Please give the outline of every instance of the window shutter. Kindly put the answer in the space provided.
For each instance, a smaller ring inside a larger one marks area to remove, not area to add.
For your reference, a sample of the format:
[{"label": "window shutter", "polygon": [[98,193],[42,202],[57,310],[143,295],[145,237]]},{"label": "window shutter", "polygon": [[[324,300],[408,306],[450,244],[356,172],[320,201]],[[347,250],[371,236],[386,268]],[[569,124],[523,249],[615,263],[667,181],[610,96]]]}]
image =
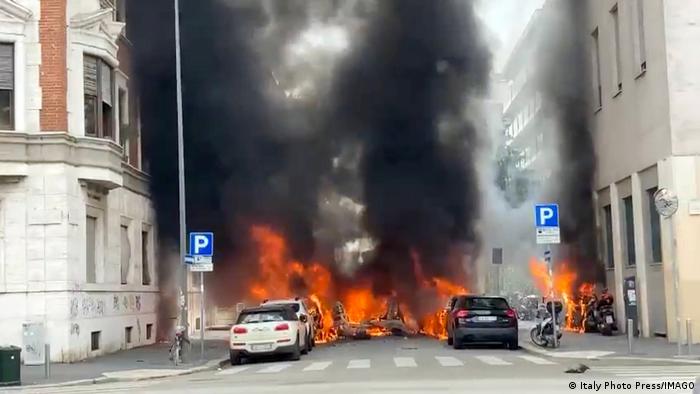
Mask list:
[{"label": "window shutter", "polygon": [[101,84],[102,101],[108,105],[112,106],[113,97],[112,90],[112,71],[109,65],[101,61],[100,64],[101,69],[100,70]]},{"label": "window shutter", "polygon": [[14,44],[0,44],[0,89],[7,90],[12,90],[14,87]]},{"label": "window shutter", "polygon": [[97,96],[97,59],[93,57],[86,56],[84,59],[84,94],[86,95]]}]

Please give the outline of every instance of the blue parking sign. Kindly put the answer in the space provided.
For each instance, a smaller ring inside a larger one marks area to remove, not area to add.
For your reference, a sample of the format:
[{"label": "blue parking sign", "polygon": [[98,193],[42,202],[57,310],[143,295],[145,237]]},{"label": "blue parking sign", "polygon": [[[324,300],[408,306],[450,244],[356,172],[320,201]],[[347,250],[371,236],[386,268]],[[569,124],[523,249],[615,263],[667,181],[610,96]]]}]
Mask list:
[{"label": "blue parking sign", "polygon": [[558,204],[535,204],[535,227],[539,228],[554,227],[559,227]]},{"label": "blue parking sign", "polygon": [[213,256],[214,247],[214,236],[212,232],[193,232],[189,234],[189,254],[193,256],[206,256],[210,257]]}]

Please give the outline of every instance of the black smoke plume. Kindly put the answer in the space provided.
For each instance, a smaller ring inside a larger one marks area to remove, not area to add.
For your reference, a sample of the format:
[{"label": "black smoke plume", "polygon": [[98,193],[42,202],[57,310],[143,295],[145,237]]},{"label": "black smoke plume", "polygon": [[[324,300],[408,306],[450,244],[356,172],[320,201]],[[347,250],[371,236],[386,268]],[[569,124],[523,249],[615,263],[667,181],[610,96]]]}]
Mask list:
[{"label": "black smoke plume", "polygon": [[[330,162],[320,135],[314,132],[312,112],[304,104],[286,100],[284,91],[276,77],[271,59],[279,58],[283,42],[308,23],[303,1],[233,1],[199,0],[181,2],[182,77],[184,97],[184,131],[188,230],[210,230],[216,233],[217,274],[213,284],[222,299],[231,302],[232,278],[240,278],[233,270],[251,251],[249,228],[253,224],[267,224],[284,234],[293,258],[309,260],[315,250],[313,230],[320,179]],[[141,99],[145,157],[148,161],[152,178],[151,188],[158,212],[158,223],[162,239],[176,243],[178,238],[177,183],[174,30],[172,2],[168,0],[131,1],[130,26],[136,54],[137,70]],[[163,276],[174,267],[164,265]]]},{"label": "black smoke plume", "polygon": [[[479,25],[471,1],[382,0],[377,2],[368,27],[351,52],[338,68],[331,96],[332,106],[330,120],[347,135],[359,141],[363,149],[360,172],[364,189],[364,226],[378,243],[376,254],[363,273],[370,276],[377,293],[397,291],[400,298],[411,301],[420,277],[440,276],[453,278],[461,273],[464,255],[477,243],[474,225],[478,215],[479,197],[473,161],[477,132],[464,117],[470,98],[486,90],[491,63],[490,55],[481,38]],[[416,255],[420,258],[422,273],[415,272],[413,262]]]},{"label": "black smoke plume", "polygon": [[558,154],[561,163],[552,176],[559,194],[563,243],[569,245],[565,253],[577,272],[579,281],[595,281],[604,278],[602,266],[598,260],[593,197],[592,192],[595,173],[595,155],[589,115],[593,112],[591,85],[590,55],[586,2],[574,0],[547,1],[543,10],[543,31],[537,66],[539,80],[549,117],[555,119],[558,135]]}]

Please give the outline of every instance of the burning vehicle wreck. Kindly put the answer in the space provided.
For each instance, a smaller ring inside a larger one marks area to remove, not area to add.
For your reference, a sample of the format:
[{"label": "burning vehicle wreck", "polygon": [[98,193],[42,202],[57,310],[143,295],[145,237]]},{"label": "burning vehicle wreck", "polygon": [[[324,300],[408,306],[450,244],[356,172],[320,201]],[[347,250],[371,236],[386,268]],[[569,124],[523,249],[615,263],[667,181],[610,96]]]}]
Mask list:
[{"label": "burning vehicle wreck", "polygon": [[385,313],[379,317],[359,322],[350,322],[345,311],[343,304],[339,301],[335,303],[333,310],[333,326],[336,331],[339,338],[364,339],[369,339],[375,336],[384,336],[388,335],[405,336],[418,334],[415,330],[411,330],[406,324],[400,311],[399,305],[395,299],[391,298],[387,302],[387,308]]}]

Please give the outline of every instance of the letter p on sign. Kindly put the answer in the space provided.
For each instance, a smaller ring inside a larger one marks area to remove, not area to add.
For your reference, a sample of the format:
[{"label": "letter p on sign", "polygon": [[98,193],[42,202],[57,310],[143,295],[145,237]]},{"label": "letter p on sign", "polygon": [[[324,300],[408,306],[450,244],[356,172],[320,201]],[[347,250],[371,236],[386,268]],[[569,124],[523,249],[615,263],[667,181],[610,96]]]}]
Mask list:
[{"label": "letter p on sign", "polygon": [[189,242],[189,246],[190,254],[194,256],[213,256],[213,233],[209,232],[203,232],[201,233],[190,233]]},{"label": "letter p on sign", "polygon": [[535,206],[535,221],[536,227],[559,227],[558,210],[558,204],[539,204]]}]

